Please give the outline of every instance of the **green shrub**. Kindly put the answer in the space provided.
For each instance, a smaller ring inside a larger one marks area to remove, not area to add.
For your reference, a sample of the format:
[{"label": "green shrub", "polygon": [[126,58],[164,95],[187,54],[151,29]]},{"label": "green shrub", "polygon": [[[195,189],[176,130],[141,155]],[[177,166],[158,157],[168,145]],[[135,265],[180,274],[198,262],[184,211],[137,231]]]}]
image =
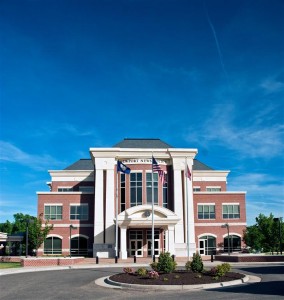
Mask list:
[{"label": "green shrub", "polygon": [[161,253],[158,260],[157,267],[158,272],[171,273],[176,269],[177,265],[178,264],[174,261],[169,252],[164,252],[166,253]]},{"label": "green shrub", "polygon": [[150,265],[150,267],[153,269],[151,270],[158,271],[158,263],[156,262],[152,262]]},{"label": "green shrub", "polygon": [[216,268],[216,276],[219,277],[219,278],[224,276],[225,274],[225,270],[222,265],[217,265]]},{"label": "green shrub", "polygon": [[190,264],[191,270],[194,272],[202,272],[203,270],[203,262],[201,256],[197,253],[195,254],[193,254],[193,258],[191,263]]},{"label": "green shrub", "polygon": [[137,274],[140,276],[146,276],[148,272],[146,268],[140,268],[137,270]]},{"label": "green shrub", "polygon": [[229,272],[231,269],[231,267],[229,263],[223,263],[222,266],[224,269],[225,273]]},{"label": "green shrub", "polygon": [[191,261],[187,261],[185,265],[185,269],[188,271],[191,270]]}]

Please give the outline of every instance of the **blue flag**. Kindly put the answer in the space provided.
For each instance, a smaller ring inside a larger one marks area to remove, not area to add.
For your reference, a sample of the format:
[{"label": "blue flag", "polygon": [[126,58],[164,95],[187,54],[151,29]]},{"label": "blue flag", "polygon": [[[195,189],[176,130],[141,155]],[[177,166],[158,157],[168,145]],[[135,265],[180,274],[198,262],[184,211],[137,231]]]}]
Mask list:
[{"label": "blue flag", "polygon": [[131,170],[130,168],[125,165],[120,161],[118,159],[117,164],[117,172],[121,172],[125,174],[130,174]]}]

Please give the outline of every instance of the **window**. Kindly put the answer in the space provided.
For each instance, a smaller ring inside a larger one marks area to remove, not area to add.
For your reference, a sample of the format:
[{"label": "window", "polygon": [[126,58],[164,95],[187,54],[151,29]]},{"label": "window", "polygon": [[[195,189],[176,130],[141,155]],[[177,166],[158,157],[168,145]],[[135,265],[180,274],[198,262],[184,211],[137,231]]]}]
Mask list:
[{"label": "window", "polygon": [[201,190],[201,188],[196,186],[197,187],[193,187],[193,192],[200,192]]},{"label": "window", "polygon": [[125,175],[124,173],[120,173],[120,210],[121,212],[125,211],[126,207],[126,203],[125,190]]},{"label": "window", "polygon": [[209,192],[220,192],[221,191],[221,187],[206,187],[206,191]]},{"label": "window", "polygon": [[79,186],[79,191],[83,192],[94,193],[94,187],[92,186]]},{"label": "window", "polygon": [[73,191],[73,187],[58,187],[58,192],[72,192]]},{"label": "window", "polygon": [[[147,195],[147,203],[150,204],[152,203],[152,192],[154,192],[154,204],[158,204],[158,173],[146,173],[146,177]],[[152,187],[152,182],[153,184],[153,190]],[[153,177],[153,182],[152,179],[152,175]]]},{"label": "window", "polygon": [[224,252],[228,252],[228,249],[231,252],[237,252],[241,251],[241,238],[238,236],[234,235],[230,235],[229,238],[229,248],[228,245],[228,237],[227,235],[224,239]]},{"label": "window", "polygon": [[198,205],[198,219],[215,219],[215,205]]},{"label": "window", "polygon": [[130,173],[130,206],[142,205],[142,173]]},{"label": "window", "polygon": [[88,205],[71,205],[70,208],[70,220],[88,220]]},{"label": "window", "polygon": [[207,255],[216,254],[216,238],[213,236],[207,235],[205,235],[199,238],[199,253],[202,255]]},{"label": "window", "polygon": [[50,220],[62,220],[62,205],[45,205],[44,210],[44,218]]},{"label": "window", "polygon": [[71,239],[71,254],[74,256],[87,256],[88,254],[88,239],[84,237],[80,236],[78,236]]},{"label": "window", "polygon": [[240,218],[240,211],[239,204],[233,205],[235,204],[230,204],[224,205],[223,203],[223,219],[236,219]]},{"label": "window", "polygon": [[164,174],[165,178],[164,176],[163,192],[163,207],[168,208],[168,193],[167,195],[168,187],[167,179],[167,175],[166,173]]},{"label": "window", "polygon": [[44,242],[44,254],[62,254],[62,240],[60,238],[56,237],[48,237]]}]

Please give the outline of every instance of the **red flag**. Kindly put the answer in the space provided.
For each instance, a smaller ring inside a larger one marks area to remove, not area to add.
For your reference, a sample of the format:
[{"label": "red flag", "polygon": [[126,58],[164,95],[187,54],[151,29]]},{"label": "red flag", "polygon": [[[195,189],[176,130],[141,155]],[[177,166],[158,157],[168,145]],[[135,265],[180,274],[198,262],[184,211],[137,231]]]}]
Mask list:
[{"label": "red flag", "polygon": [[186,170],[185,172],[185,176],[188,178],[189,178],[190,181],[191,179],[191,173],[189,168],[187,164]]}]

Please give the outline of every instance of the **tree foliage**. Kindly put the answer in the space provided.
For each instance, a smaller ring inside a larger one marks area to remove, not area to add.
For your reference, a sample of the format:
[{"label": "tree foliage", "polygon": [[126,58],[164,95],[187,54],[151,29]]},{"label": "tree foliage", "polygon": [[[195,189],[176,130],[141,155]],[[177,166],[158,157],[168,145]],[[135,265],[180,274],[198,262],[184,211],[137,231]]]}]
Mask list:
[{"label": "tree foliage", "polygon": [[[284,227],[282,222],[280,226],[278,221],[274,220],[273,214],[270,214],[268,217],[262,214],[260,214],[256,219],[256,224],[247,227],[244,231],[243,239],[247,246],[251,247],[253,250],[267,252],[274,252],[279,250],[280,242],[279,243],[280,236],[280,232],[284,233]],[[282,235],[282,244],[283,242],[283,233]],[[281,229],[278,227],[281,226]]]},{"label": "tree foliage", "polygon": [[28,247],[30,254],[32,250],[37,250],[41,245],[44,241],[46,237],[53,228],[53,225],[49,225],[47,220],[43,225],[43,215],[41,214],[38,218],[27,214],[17,213],[13,215],[14,217],[14,222],[7,221],[3,223],[0,223],[0,232],[4,232],[8,234],[14,234],[25,233],[24,238],[22,243],[23,249],[25,249],[26,243],[26,234],[28,228]]}]

